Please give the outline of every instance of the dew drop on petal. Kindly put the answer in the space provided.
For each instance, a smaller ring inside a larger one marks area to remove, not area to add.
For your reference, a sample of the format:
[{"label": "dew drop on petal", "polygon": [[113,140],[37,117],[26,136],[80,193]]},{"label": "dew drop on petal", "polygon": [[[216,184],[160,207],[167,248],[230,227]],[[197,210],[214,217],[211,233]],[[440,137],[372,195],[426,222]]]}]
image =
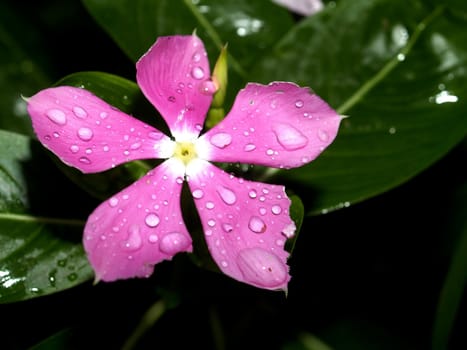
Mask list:
[{"label": "dew drop on petal", "polygon": [[196,66],[192,68],[191,74],[193,78],[198,80],[203,79],[205,75],[204,71],[201,67],[197,66]]},{"label": "dew drop on petal", "polygon": [[207,95],[212,95],[218,90],[218,86],[211,80],[206,80],[201,83],[199,88],[201,93]]},{"label": "dew drop on petal", "polygon": [[244,147],[244,151],[249,152],[254,151],[252,150],[256,149],[256,146],[254,144],[248,143],[250,144],[246,144]]},{"label": "dew drop on petal", "polygon": [[252,216],[250,219],[248,226],[250,229],[252,231],[256,233],[263,233],[265,232],[267,227],[263,220],[256,216]]},{"label": "dew drop on petal", "polygon": [[256,190],[253,189],[249,191],[249,197],[251,198],[255,198],[257,197],[257,193]]},{"label": "dew drop on petal", "polygon": [[117,197],[113,197],[109,199],[109,205],[112,207],[118,206],[117,205],[119,201]]},{"label": "dew drop on petal", "polygon": [[282,212],[282,208],[278,205],[273,205],[271,209],[271,210],[273,214],[278,215]]},{"label": "dew drop on petal", "polygon": [[81,140],[86,141],[88,141],[92,139],[93,135],[93,131],[90,129],[86,127],[81,127],[83,128],[78,129],[78,136]]},{"label": "dew drop on petal", "polygon": [[53,122],[58,125],[65,125],[67,121],[66,115],[62,110],[56,109],[51,109],[46,112],[46,116]]},{"label": "dew drop on petal", "polygon": [[193,54],[192,59],[195,62],[199,62],[201,59],[201,54],[198,52],[197,52]]},{"label": "dew drop on petal", "polygon": [[147,226],[151,227],[155,227],[160,223],[160,219],[158,215],[154,213],[148,213],[145,218],[145,222]]},{"label": "dew drop on petal", "polygon": [[207,226],[213,227],[217,224],[216,223],[214,219],[209,219],[207,223],[209,225]]},{"label": "dew drop on petal", "polygon": [[221,133],[214,134],[210,139],[211,144],[219,148],[224,148],[230,144],[231,144],[232,140],[232,136],[230,134],[221,132]]},{"label": "dew drop on petal", "polygon": [[71,145],[73,146],[70,146],[70,151],[75,154],[76,153],[79,151],[79,146],[75,145]]},{"label": "dew drop on petal", "polygon": [[231,190],[223,186],[219,186],[217,189],[217,191],[223,202],[229,205],[232,205],[236,202],[237,198],[234,192]]},{"label": "dew drop on petal", "polygon": [[180,233],[174,232],[166,235],[160,240],[159,247],[162,252],[167,254],[172,255],[185,249],[191,244],[186,237]]},{"label": "dew drop on petal", "polygon": [[213,204],[215,203],[208,201],[210,202],[206,202],[206,205],[205,205],[207,209],[213,209],[215,205]]},{"label": "dew drop on petal", "polygon": [[288,238],[289,238],[293,237],[294,233],[295,233],[296,227],[294,223],[292,222],[282,230],[282,233]]},{"label": "dew drop on petal", "polygon": [[108,113],[106,112],[102,112],[98,115],[103,119],[106,119],[108,117]]},{"label": "dew drop on petal", "polygon": [[303,100],[299,100],[301,99],[295,101],[295,107],[300,108],[301,108],[305,105],[304,104]]},{"label": "dew drop on petal", "polygon": [[140,233],[140,229],[138,225],[131,225],[128,230],[129,235],[127,240],[124,243],[123,247],[127,250],[136,250],[142,247],[142,239]]},{"label": "dew drop on petal", "polygon": [[148,240],[150,243],[154,243],[158,242],[159,239],[157,235],[155,234],[151,234],[150,236],[149,234]]},{"label": "dew drop on petal", "polygon": [[89,158],[85,157],[80,157],[79,160],[81,163],[86,164],[91,164],[91,160]]},{"label": "dew drop on petal", "polygon": [[223,223],[222,225],[222,229],[227,233],[229,233],[233,231],[233,226],[231,224],[227,223]]},{"label": "dew drop on petal", "polygon": [[276,286],[278,287],[287,281],[288,274],[288,270],[286,265],[276,255],[261,248],[255,248],[247,248],[240,251],[237,257],[237,261],[236,261],[241,272],[246,281],[259,286],[273,288]]},{"label": "dew drop on petal", "polygon": [[288,124],[278,124],[273,127],[273,132],[275,133],[277,140],[281,146],[285,149],[290,151],[300,149],[306,146],[308,142],[308,138],[304,135],[298,130],[292,126]]},{"label": "dew drop on petal", "polygon": [[82,119],[87,117],[88,114],[87,113],[82,107],[76,106],[72,108],[72,110],[75,116]]},{"label": "dew drop on petal", "polygon": [[195,199],[200,199],[204,196],[204,192],[200,189],[197,189],[193,191],[192,194]]},{"label": "dew drop on petal", "polygon": [[328,133],[324,130],[320,129],[319,131],[318,129],[318,137],[322,142],[326,142],[328,141],[329,137]]}]

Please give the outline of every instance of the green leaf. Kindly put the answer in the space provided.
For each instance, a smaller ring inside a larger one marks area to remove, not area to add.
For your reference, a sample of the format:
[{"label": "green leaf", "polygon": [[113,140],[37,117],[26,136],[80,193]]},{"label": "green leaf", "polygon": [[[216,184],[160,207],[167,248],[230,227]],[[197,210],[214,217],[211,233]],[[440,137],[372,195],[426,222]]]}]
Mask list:
[{"label": "green leaf", "polygon": [[301,229],[305,213],[304,205],[299,196],[295,195],[290,196],[291,203],[290,210],[289,208],[290,215],[295,224],[296,228],[295,235],[291,239],[287,240],[286,245],[286,250],[292,254]]},{"label": "green leaf", "polygon": [[[92,272],[82,248],[81,237],[84,221],[80,220],[46,217],[30,213],[36,198],[35,192],[41,199],[40,210],[50,205],[44,200],[43,183],[34,182],[34,178],[43,179],[37,171],[44,164],[42,159],[36,156],[35,143],[25,136],[0,130],[0,244],[2,248],[0,252],[0,303],[12,302],[52,293],[69,288],[90,279]],[[55,191],[60,191],[60,185],[55,181]],[[54,178],[49,172],[47,176],[54,182]],[[64,191],[68,194],[73,197],[73,192]],[[36,169],[33,174],[27,170]],[[53,203],[60,207],[60,203]]]},{"label": "green leaf", "polygon": [[40,88],[50,83],[41,69],[38,59],[43,52],[40,38],[30,25],[19,16],[6,4],[2,2],[0,6],[0,54],[0,109],[3,115],[0,119],[0,128],[25,134],[32,135],[32,130],[26,108],[26,104],[20,95],[30,96]]},{"label": "green leaf", "polygon": [[343,121],[336,141],[316,160],[307,166],[280,174],[284,180],[313,193],[305,204],[310,214],[322,213],[341,208],[379,194],[397,186],[418,174],[443,156],[464,138],[467,132],[466,101],[462,96],[467,95],[467,35],[465,24],[456,20],[441,8],[428,8],[420,1],[353,0],[349,1],[341,0],[337,5],[303,21],[278,43],[271,54],[264,57],[254,69],[253,81],[290,80],[309,86],[341,113],[351,116]]},{"label": "green leaf", "polygon": [[153,44],[158,36],[182,34],[191,34],[195,29],[204,38],[210,38],[205,43],[212,58],[217,57],[217,52],[228,42],[230,46],[229,51],[232,55],[237,69],[242,70],[291,28],[293,24],[290,14],[285,10],[272,4],[269,0],[227,0],[223,1],[211,0],[198,1],[184,0],[83,0],[84,5],[99,24],[103,27],[130,58],[135,62]]}]

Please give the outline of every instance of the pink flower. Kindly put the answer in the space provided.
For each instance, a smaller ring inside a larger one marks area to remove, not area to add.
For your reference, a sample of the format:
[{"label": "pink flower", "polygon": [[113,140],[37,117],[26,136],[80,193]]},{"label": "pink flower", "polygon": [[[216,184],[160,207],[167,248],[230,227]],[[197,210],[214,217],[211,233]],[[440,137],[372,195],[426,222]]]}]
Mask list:
[{"label": "pink flower", "polygon": [[294,234],[295,226],[289,215],[290,202],[282,186],[244,180],[230,175],[209,162],[238,162],[282,168],[298,167],[311,161],[332,142],[336,135],[341,117],[318,97],[292,83],[276,82],[266,85],[250,83],[239,93],[230,112],[222,122],[200,136],[213,93],[209,65],[203,43],[196,35],[161,37],[137,63],[137,81],[144,94],[163,116],[171,131],[172,138],[152,127],[116,109],[86,90],[68,86],[45,89],[28,99],[28,110],[38,139],[65,163],[87,173],[101,172],[135,159],[161,158],[166,160],[137,181],[96,208],[85,225],[83,242],[90,262],[95,271],[97,280],[109,281],[134,277],[149,277],[156,263],[173,257],[177,252],[192,252],[192,241],[181,214],[180,199],[183,181],[187,181],[201,220],[208,249],[221,271],[235,279],[261,288],[286,290],[290,277],[287,263],[288,254],[284,249],[285,241]]}]

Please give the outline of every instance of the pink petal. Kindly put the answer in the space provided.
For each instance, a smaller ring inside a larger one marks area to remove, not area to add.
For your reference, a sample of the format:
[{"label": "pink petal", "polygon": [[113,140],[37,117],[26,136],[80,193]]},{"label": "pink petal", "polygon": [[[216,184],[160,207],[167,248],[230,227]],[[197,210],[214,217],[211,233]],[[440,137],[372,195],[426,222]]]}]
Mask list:
[{"label": "pink petal", "polygon": [[204,145],[205,154],[199,156],[211,161],[249,163],[282,168],[289,168],[301,166],[317,157],[334,139],[337,133],[341,117],[316,95],[310,93],[308,88],[301,88],[293,83],[281,82],[276,82],[266,85],[249,83],[238,95],[231,110],[225,119],[216,126],[200,137],[199,143]]},{"label": "pink petal", "polygon": [[243,180],[230,175],[206,161],[198,159],[189,164],[187,170],[188,182],[203,225],[206,241],[211,254],[219,267],[224,273],[239,281],[261,288],[286,290],[289,279],[289,269],[286,263],[289,254],[284,250],[285,241],[294,234],[295,226],[289,215],[290,202],[282,186],[273,185]]},{"label": "pink petal", "polygon": [[134,277],[147,277],[151,275],[155,264],[163,260],[170,260],[177,252],[192,252],[192,242],[183,221],[180,206],[180,197],[183,180],[183,168],[177,160],[170,159],[165,162],[136,182],[102,204],[91,214],[85,227],[83,243],[91,264],[95,271],[97,280],[109,281]]},{"label": "pink petal", "polygon": [[176,36],[160,37],[147,53],[141,57],[137,64],[137,81],[144,94],[159,111],[167,123],[174,137],[178,138],[183,134],[188,133],[193,138],[199,135],[203,125],[205,117],[212,100],[212,81],[210,81],[210,68],[203,42],[195,35],[189,36]]},{"label": "pink petal", "polygon": [[64,163],[77,168],[86,173],[101,172],[122,163],[137,159],[158,158],[165,158],[171,155],[170,151],[172,142],[166,135],[138,120],[116,109],[86,90],[67,86],[44,89],[28,99],[28,111],[31,117],[34,130],[42,144],[57,155]]}]

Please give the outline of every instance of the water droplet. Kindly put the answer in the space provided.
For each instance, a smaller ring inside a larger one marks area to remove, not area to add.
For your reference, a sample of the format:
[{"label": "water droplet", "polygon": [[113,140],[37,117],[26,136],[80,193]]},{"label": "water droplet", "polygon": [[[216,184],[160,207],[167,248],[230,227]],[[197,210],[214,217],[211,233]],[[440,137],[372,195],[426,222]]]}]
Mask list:
[{"label": "water droplet", "polygon": [[266,154],[271,156],[272,155],[274,154],[274,150],[270,149],[269,148],[266,152]]},{"label": "water droplet", "polygon": [[176,100],[175,96],[169,96],[168,99],[169,102],[174,103]]},{"label": "water droplet", "polygon": [[210,202],[206,202],[206,205],[205,205],[207,209],[213,209],[215,205],[213,204],[215,203],[208,201]]},{"label": "water droplet", "polygon": [[320,129],[319,131],[318,129],[318,137],[322,142],[326,142],[328,141],[329,137],[328,133],[324,130]]},{"label": "water droplet", "polygon": [[303,100],[299,100],[301,99],[295,101],[295,105],[297,108],[301,108],[305,105],[304,104]]},{"label": "water droplet", "polygon": [[256,216],[252,216],[250,219],[248,226],[249,226],[250,230],[256,233],[263,233],[266,231],[267,227],[263,220]]},{"label": "water droplet", "polygon": [[75,281],[78,277],[79,276],[75,273],[72,273],[68,275],[67,278],[70,281]]},{"label": "water droplet", "polygon": [[288,238],[289,238],[293,237],[294,233],[295,233],[296,227],[294,223],[292,222],[282,230],[282,233]]},{"label": "water droplet", "polygon": [[195,52],[192,57],[192,60],[195,62],[199,62],[201,59],[201,54],[199,52]]},{"label": "water droplet", "polygon": [[195,199],[199,199],[203,197],[204,196],[204,192],[200,189],[197,189],[193,191],[192,194]]},{"label": "water droplet", "polygon": [[152,131],[148,133],[148,137],[152,139],[157,141],[161,139],[163,135],[161,133],[154,131]]},{"label": "water droplet", "polygon": [[86,164],[91,164],[91,160],[89,158],[85,157],[80,157],[79,160],[81,163]]},{"label": "water droplet", "polygon": [[57,132],[54,132],[53,134],[54,138],[57,138],[61,135]]},{"label": "water droplet", "polygon": [[253,189],[249,191],[249,197],[251,198],[255,198],[257,197],[257,193],[256,190]]},{"label": "water droplet", "polygon": [[231,224],[227,223],[223,223],[222,225],[222,229],[227,233],[229,233],[233,231],[233,226]]},{"label": "water droplet", "polygon": [[250,144],[246,144],[244,147],[244,151],[249,152],[254,150],[255,148],[256,150],[256,146],[254,144],[248,143]]},{"label": "water droplet", "polygon": [[171,255],[184,250],[188,248],[192,243],[182,234],[177,232],[173,232],[166,235],[162,238],[159,244],[160,250],[164,253]]},{"label": "water droplet", "polygon": [[76,153],[79,151],[79,146],[75,145],[71,145],[73,146],[70,146],[70,151],[75,154]]},{"label": "water droplet", "polygon": [[81,140],[86,141],[88,141],[92,139],[93,135],[93,131],[90,129],[86,127],[81,127],[83,128],[78,129],[78,136]]},{"label": "water droplet", "polygon": [[275,242],[276,245],[280,247],[284,247],[283,246],[285,243],[286,242],[282,239],[277,239]]},{"label": "water droplet", "polygon": [[258,286],[271,288],[280,287],[283,283],[287,281],[288,275],[288,270],[286,265],[276,255],[261,248],[255,248],[247,248],[240,251],[237,257],[237,264],[242,274],[246,281]]},{"label": "water droplet", "polygon": [[51,109],[46,112],[46,116],[53,122],[58,125],[65,125],[67,121],[66,116],[66,115],[62,110],[56,109]]},{"label": "water droplet", "polygon": [[128,230],[129,235],[127,240],[125,241],[124,245],[124,249],[129,250],[136,250],[142,247],[142,239],[140,233],[140,229],[138,225],[131,225]]},{"label": "water droplet", "polygon": [[145,219],[145,223],[150,227],[155,227],[160,223],[160,219],[158,215],[154,213],[150,213],[146,215]]},{"label": "water droplet", "polygon": [[273,132],[275,133],[277,140],[285,149],[290,151],[300,149],[306,146],[308,142],[308,138],[304,135],[298,130],[292,126],[288,124],[280,123],[282,124],[277,124],[273,126]]},{"label": "water droplet", "polygon": [[221,132],[221,133],[214,134],[210,139],[211,144],[219,148],[224,148],[230,144],[231,144],[232,140],[232,136],[230,134]]},{"label": "water droplet", "polygon": [[141,147],[141,143],[140,142],[137,142],[133,143],[131,146],[130,144],[130,149],[132,150],[136,150],[140,148]]},{"label": "water droplet", "polygon": [[57,261],[57,265],[61,267],[65,267],[67,264],[67,260],[65,259],[61,259]]},{"label": "water droplet", "polygon": [[211,80],[206,80],[201,83],[199,88],[200,88],[201,93],[207,95],[213,95],[218,89],[218,87],[216,83],[215,83]]},{"label": "water droplet", "polygon": [[100,116],[102,119],[106,119],[108,117],[108,113],[106,112],[102,112],[101,111]]},{"label": "water droplet", "polygon": [[110,148],[108,147],[110,146],[106,145],[103,147],[103,151],[106,152],[108,152]]},{"label": "water droplet", "polygon": [[109,199],[109,205],[112,207],[118,206],[117,205],[119,201],[117,197],[113,197]]},{"label": "water droplet", "polygon": [[278,205],[273,205],[271,209],[271,210],[273,214],[278,215],[282,212],[282,208]]},{"label": "water droplet", "polygon": [[76,106],[72,108],[72,110],[75,116],[82,119],[87,117],[88,114],[87,113],[82,107]]},{"label": "water droplet", "polygon": [[214,219],[209,219],[207,223],[209,225],[207,226],[213,227],[217,224],[216,223]]},{"label": "water droplet", "polygon": [[158,242],[159,239],[157,235],[155,234],[151,234],[150,236],[149,234],[148,240],[150,243],[154,243]]},{"label": "water droplet", "polygon": [[204,71],[201,67],[197,66],[192,68],[191,74],[193,78],[198,80],[203,79],[205,75]]},{"label": "water droplet", "polygon": [[228,266],[228,262],[224,260],[221,261],[221,266],[225,268],[226,267]]},{"label": "water droplet", "polygon": [[233,205],[236,202],[237,198],[234,192],[226,187],[220,186],[217,189],[217,191],[221,198],[225,203],[229,205]]}]

